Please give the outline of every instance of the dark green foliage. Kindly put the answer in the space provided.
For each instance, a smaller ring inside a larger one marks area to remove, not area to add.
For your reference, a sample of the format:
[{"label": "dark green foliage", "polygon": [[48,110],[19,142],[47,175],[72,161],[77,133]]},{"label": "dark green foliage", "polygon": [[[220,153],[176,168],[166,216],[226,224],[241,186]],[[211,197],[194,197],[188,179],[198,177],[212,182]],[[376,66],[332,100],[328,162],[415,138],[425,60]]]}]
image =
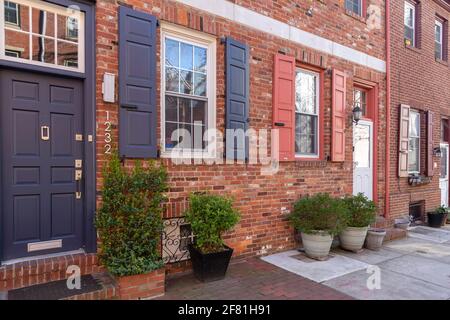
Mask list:
[{"label": "dark green foliage", "polygon": [[315,195],[302,198],[296,201],[292,212],[289,217],[291,224],[298,230],[307,234],[312,234],[318,231],[323,231],[328,233],[331,235],[337,235],[345,226],[345,215],[347,211],[346,207],[341,199],[333,198],[328,194],[320,193]]},{"label": "dark green foliage", "polygon": [[343,200],[347,208],[346,221],[346,225],[350,227],[366,227],[375,221],[377,208],[374,202],[369,200],[364,194],[360,193],[355,196],[346,196]]},{"label": "dark green foliage", "polygon": [[444,214],[448,213],[448,209],[444,206],[443,205],[439,206],[438,208],[436,208],[434,212],[430,212],[432,213],[439,214]]},{"label": "dark green foliage", "polygon": [[186,219],[191,225],[193,233],[195,236],[195,247],[204,253],[217,252],[222,251],[224,247],[224,243],[221,237],[222,233],[231,229],[239,222],[239,212],[233,208],[233,202],[230,198],[204,193],[190,194],[190,206],[186,213]]},{"label": "dark green foliage", "polygon": [[167,188],[167,172],[161,167],[150,161],[148,168],[143,168],[140,162],[136,162],[135,168],[129,173],[121,164],[116,154],[110,160],[103,173],[104,181],[102,204],[97,213],[96,225],[101,243],[99,253],[101,261],[111,273],[121,276],[147,273],[163,266],[159,251],[160,239],[162,228],[162,203],[165,199],[164,194]]}]

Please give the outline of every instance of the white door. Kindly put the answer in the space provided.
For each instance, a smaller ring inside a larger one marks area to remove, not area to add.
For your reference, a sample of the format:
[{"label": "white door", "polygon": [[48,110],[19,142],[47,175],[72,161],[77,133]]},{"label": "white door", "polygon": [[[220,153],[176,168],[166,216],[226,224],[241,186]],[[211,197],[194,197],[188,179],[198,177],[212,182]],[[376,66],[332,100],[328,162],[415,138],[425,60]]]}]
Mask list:
[{"label": "white door", "polygon": [[440,179],[441,200],[441,204],[445,206],[446,207],[448,207],[449,193],[449,145],[447,144],[441,144],[440,146],[442,154],[441,155]]},{"label": "white door", "polygon": [[368,199],[373,200],[373,125],[371,121],[360,120],[357,125],[353,125],[353,145],[354,149],[353,154],[353,194],[364,193]]}]

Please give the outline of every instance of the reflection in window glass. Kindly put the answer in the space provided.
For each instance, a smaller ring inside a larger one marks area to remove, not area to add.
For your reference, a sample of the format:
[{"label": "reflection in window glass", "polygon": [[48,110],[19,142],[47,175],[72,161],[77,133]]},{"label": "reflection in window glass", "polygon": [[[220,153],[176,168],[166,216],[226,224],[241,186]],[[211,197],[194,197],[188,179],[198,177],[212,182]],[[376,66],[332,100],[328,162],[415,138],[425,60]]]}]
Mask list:
[{"label": "reflection in window glass", "polygon": [[51,37],[54,37],[55,25],[54,26],[55,20],[55,16],[53,13],[46,11],[33,8],[32,11],[32,32],[35,34],[43,35]]},{"label": "reflection in window glass", "polygon": [[354,91],[354,107],[358,107],[357,106],[361,108],[363,116],[366,116],[367,114],[367,96],[366,91],[358,88],[355,88]]},{"label": "reflection in window glass", "polygon": [[4,10],[5,22],[11,24],[19,26],[20,24],[19,6],[18,4],[11,1],[5,1],[4,4]]},{"label": "reflection in window glass", "polygon": [[55,46],[54,41],[55,40],[43,37],[33,36],[32,39],[32,51],[33,49],[32,60],[36,61],[55,64]]},{"label": "reflection in window glass", "polygon": [[410,172],[414,172],[418,173],[420,170],[420,114],[416,111],[411,110],[410,113],[409,139],[408,168]]},{"label": "reflection in window glass", "polygon": [[358,15],[362,16],[362,0],[345,0],[345,6],[346,10],[348,10]]},{"label": "reflection in window glass", "polygon": [[370,151],[371,148],[370,143],[370,127],[367,125],[359,124],[354,126],[354,150],[358,152],[354,152],[354,160],[356,163],[356,167],[361,168],[370,168],[370,160],[371,156]]},{"label": "reflection in window glass", "polygon": [[66,62],[67,61],[71,61],[70,65],[76,65],[77,68],[78,64],[78,46],[75,44],[67,42],[59,41],[58,42],[57,46],[58,54],[58,65],[67,66],[68,66]]},{"label": "reflection in window glass", "polygon": [[407,42],[408,45],[415,46],[415,18],[416,20],[415,13],[415,6],[410,3],[406,0],[404,4],[405,5],[404,10],[404,37]]},{"label": "reflection in window glass", "polygon": [[24,33],[10,30],[5,30],[5,54],[11,57],[13,56],[10,52],[14,52],[18,54],[17,58],[25,59],[29,59],[30,55],[29,42],[29,37],[28,33]]},{"label": "reflection in window glass", "polygon": [[448,177],[448,147],[447,147],[442,148],[441,146],[441,157],[440,174],[440,178],[442,178],[444,179]]}]

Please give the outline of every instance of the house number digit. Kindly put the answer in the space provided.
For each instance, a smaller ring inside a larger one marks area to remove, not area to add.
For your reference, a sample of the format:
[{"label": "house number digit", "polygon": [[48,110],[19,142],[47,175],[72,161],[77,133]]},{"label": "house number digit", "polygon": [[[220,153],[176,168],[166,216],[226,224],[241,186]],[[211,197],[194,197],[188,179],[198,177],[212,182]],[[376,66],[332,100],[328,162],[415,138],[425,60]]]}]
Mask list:
[{"label": "house number digit", "polygon": [[111,150],[112,148],[111,144],[112,140],[111,134],[112,124],[110,120],[110,115],[109,111],[106,111],[106,121],[104,122],[105,128],[105,135],[104,139],[105,143],[104,149],[105,147],[105,154],[111,154]]}]

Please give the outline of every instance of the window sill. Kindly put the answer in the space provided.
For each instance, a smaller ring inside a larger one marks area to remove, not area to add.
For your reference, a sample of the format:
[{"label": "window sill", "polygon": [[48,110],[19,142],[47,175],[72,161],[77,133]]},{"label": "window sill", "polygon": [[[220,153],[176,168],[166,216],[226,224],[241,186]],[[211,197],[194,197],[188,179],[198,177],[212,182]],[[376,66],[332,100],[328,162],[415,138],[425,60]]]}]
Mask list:
[{"label": "window sill", "polygon": [[421,53],[421,49],[411,45],[405,44],[405,48],[406,48],[414,52],[419,54]]},{"label": "window sill", "polygon": [[449,65],[448,61],[447,61],[440,59],[435,59],[436,62],[440,64],[448,67]]},{"label": "window sill", "polygon": [[312,158],[296,158],[294,162],[296,167],[326,167],[327,165],[327,161],[319,158],[316,159]]},{"label": "window sill", "polygon": [[366,18],[360,15],[356,14],[353,12],[345,9],[345,14],[350,17],[363,23],[366,24]]}]

